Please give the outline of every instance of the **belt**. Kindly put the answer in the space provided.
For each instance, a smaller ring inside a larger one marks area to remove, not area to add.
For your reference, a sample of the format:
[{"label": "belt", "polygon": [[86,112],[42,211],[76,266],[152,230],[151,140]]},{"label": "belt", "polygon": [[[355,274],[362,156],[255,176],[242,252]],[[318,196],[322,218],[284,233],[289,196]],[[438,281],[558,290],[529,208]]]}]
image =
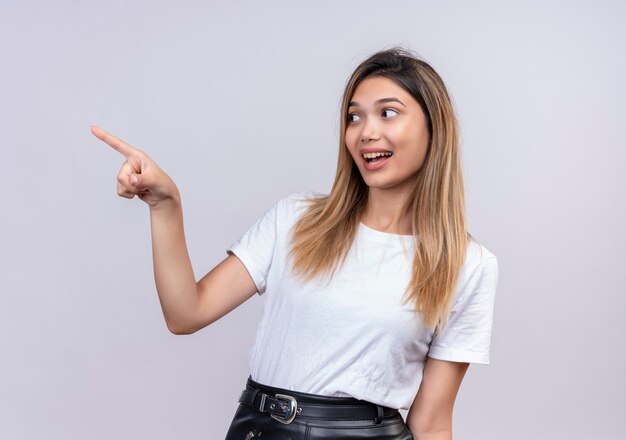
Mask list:
[{"label": "belt", "polygon": [[301,397],[299,403],[293,395],[278,393],[267,393],[260,389],[249,386],[242,391],[238,402],[254,408],[263,413],[269,413],[272,418],[282,423],[287,424],[291,423],[297,416],[322,419],[361,420],[372,418],[377,423],[381,423],[384,418],[394,416],[399,413],[397,409],[387,407],[364,401],[355,404],[315,403],[303,401]]}]

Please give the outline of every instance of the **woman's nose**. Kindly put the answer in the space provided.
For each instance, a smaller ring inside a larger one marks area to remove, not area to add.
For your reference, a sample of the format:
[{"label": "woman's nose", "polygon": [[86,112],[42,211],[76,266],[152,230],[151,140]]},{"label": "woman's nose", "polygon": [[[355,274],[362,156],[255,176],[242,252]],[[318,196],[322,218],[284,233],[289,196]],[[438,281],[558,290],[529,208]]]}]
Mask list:
[{"label": "woman's nose", "polygon": [[361,133],[361,142],[364,143],[370,140],[375,140],[379,138],[378,129],[375,122],[367,119],[363,125],[363,129]]}]

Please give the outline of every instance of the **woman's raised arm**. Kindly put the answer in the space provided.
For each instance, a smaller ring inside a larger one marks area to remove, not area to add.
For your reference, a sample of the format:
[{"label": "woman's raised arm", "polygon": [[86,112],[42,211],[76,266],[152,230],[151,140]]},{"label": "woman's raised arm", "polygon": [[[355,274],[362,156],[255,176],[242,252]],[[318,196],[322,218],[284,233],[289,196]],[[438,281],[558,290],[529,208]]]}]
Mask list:
[{"label": "woman's raised arm", "polygon": [[242,262],[236,256],[230,255],[215,267],[204,277],[196,283],[185,240],[181,199],[178,189],[172,179],[144,152],[99,128],[92,125],[91,130],[94,135],[127,158],[117,176],[117,192],[120,197],[132,199],[135,195],[150,206],[150,214],[154,275],[158,294],[167,327],[173,334],[186,334],[193,333],[220,318],[252,296],[256,291],[256,287]]}]

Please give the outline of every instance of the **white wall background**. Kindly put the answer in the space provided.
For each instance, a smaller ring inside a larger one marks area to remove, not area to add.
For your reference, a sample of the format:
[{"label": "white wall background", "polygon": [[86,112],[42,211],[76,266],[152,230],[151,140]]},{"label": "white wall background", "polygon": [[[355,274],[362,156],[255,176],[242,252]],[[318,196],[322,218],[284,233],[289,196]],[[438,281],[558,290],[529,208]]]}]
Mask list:
[{"label": "white wall background", "polygon": [[329,191],[337,158],[339,101],[346,79],[359,62],[374,51],[397,44],[416,50],[440,72],[453,96],[461,123],[470,231],[499,258],[500,272],[490,366],[470,366],[455,407],[455,439],[625,439],[625,317],[626,132],[623,127],[626,67],[625,3],[617,1],[433,2],[420,1],[194,2],[112,0],[105,2],[1,0],[0,5],[0,223],[0,439],[223,439],[248,374],[247,356],[264,301],[258,295],[210,327],[190,336],[172,336],[165,326],[153,280],[148,209],[144,202],[117,197],[115,178],[124,158],[90,134],[89,124],[97,124],[149,153],[175,181],[182,192],[187,242],[197,279],[226,257],[225,248],[279,198],[298,190]]}]

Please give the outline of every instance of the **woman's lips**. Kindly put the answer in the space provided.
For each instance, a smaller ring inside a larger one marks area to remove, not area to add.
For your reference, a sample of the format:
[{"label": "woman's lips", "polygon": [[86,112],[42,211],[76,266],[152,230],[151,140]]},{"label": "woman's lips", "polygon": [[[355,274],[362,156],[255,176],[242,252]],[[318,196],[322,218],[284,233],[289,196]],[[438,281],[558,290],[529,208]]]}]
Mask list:
[{"label": "woman's lips", "polygon": [[375,171],[381,169],[393,156],[394,155],[390,156],[383,156],[379,157],[377,162],[373,163],[369,163],[366,159],[363,158],[364,168],[369,171]]}]

